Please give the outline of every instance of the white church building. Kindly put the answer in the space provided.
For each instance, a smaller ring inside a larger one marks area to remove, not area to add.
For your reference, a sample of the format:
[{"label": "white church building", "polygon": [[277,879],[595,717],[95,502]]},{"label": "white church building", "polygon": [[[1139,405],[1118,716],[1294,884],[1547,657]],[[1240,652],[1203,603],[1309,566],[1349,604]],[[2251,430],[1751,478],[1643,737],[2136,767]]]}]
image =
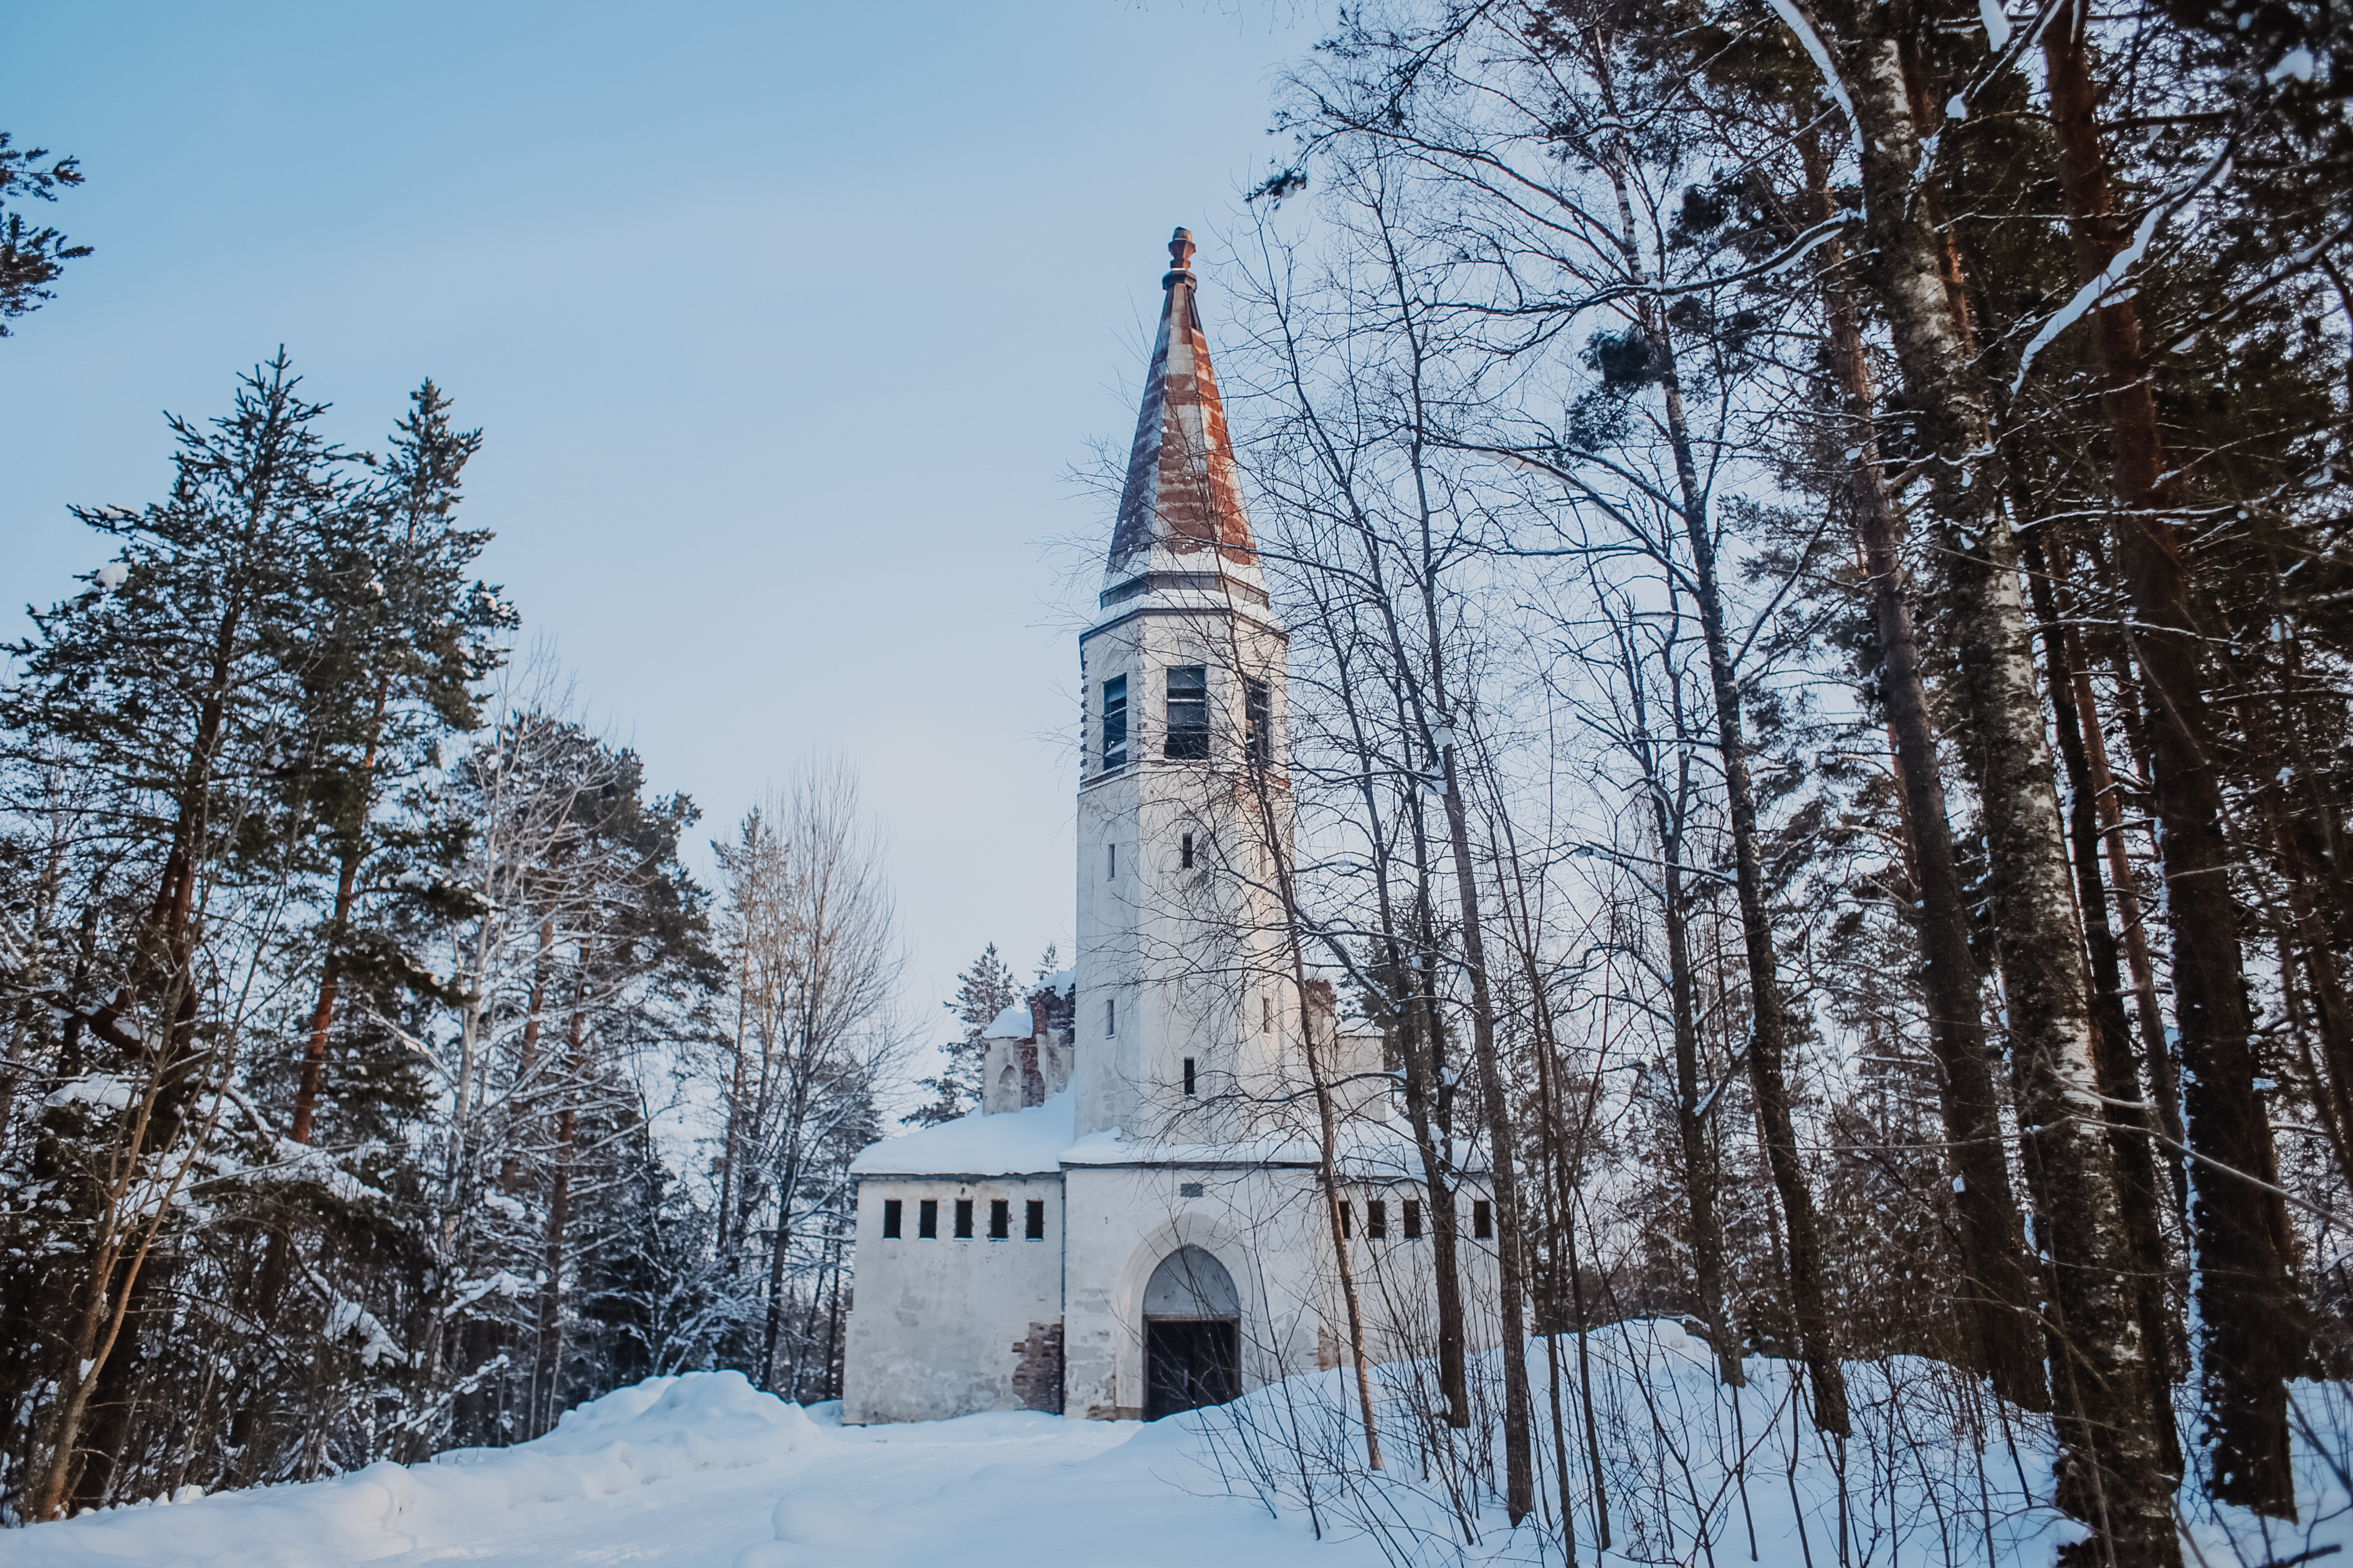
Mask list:
[{"label": "white church building", "polygon": [[[1345,1362],[1349,1336],[1322,1167],[1322,1102],[1331,1104],[1348,1256],[1372,1356],[1428,1352],[1430,1258],[1417,1151],[1392,1103],[1379,1036],[1341,1032],[1329,985],[1310,978],[1303,999],[1279,891],[1291,851],[1284,626],[1275,618],[1256,553],[1196,300],[1190,237],[1180,228],[1094,623],[1080,638],[1086,737],[1077,808],[1076,964],[990,1026],[980,1111],[869,1147],[857,1157],[856,1284],[846,1348],[844,1420],[855,1424],[930,1419],[1008,1408],[1129,1420],[1221,1402],[1274,1379]],[[1467,1179],[1457,1194],[1466,1299],[1493,1300],[1493,1246],[1484,1191]]]}]

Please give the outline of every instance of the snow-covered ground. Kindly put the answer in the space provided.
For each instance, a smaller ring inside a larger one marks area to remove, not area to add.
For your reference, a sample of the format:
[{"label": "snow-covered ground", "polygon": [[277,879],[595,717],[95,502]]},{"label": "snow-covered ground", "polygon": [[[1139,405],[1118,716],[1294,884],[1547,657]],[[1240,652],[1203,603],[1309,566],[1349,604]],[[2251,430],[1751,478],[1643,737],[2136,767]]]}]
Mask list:
[{"label": "snow-covered ground", "polygon": [[[1011,1412],[919,1425],[844,1429],[829,1405],[806,1412],[752,1389],[738,1373],[649,1380],[574,1410],[550,1436],[505,1450],[459,1450],[411,1468],[383,1463],[335,1479],[119,1510],[0,1535],[0,1562],[11,1568],[93,1568],[97,1565],[249,1564],[251,1568],[460,1562],[493,1568],[552,1568],[558,1564],[661,1564],[685,1568],[855,1563],[864,1568],[1111,1562],[1127,1564],[1241,1565],[1285,1561],[1313,1542],[1306,1518],[1277,1520],[1249,1497],[1233,1498],[1199,1458],[1200,1432],[1188,1423],[1103,1423]],[[1380,1561],[1362,1542],[1317,1557],[1337,1568]]]},{"label": "snow-covered ground", "polygon": [[[1559,1563],[1558,1460],[1550,1434],[1553,1363],[1541,1340],[1528,1351],[1540,1427],[1537,1528],[1508,1529],[1492,1496],[1500,1456],[1446,1448],[1443,1431],[1414,1421],[1414,1368],[1382,1368],[1385,1473],[1363,1478],[1352,1384],[1339,1372],[1296,1377],[1227,1407],[1142,1426],[1006,1412],[934,1423],[845,1429],[833,1405],[804,1411],[756,1391],[733,1372],[653,1379],[575,1408],[550,1436],[512,1448],[456,1450],[413,1468],[382,1464],[330,1480],[123,1508],[0,1535],[0,1568],[463,1563],[498,1568],[663,1564],[684,1568],[1357,1568],[1409,1563]],[[1951,1369],[1916,1361],[1851,1365],[1855,1437],[1836,1455],[1800,1420],[1787,1363],[1755,1358],[1737,1394],[1715,1383],[1705,1350],[1672,1323],[1631,1323],[1595,1333],[1587,1348],[1615,1550],[1599,1554],[1573,1337],[1559,1342],[1578,1563],[1599,1568],[1674,1563],[1701,1568],[2044,1568],[2081,1529],[2048,1509],[2049,1452],[2033,1422],[1996,1409]],[[2282,1526],[2215,1511],[2186,1497],[2190,1568],[2275,1568],[2339,1553],[2353,1538],[2353,1406],[2343,1385],[2298,1385],[2300,1523]]]}]

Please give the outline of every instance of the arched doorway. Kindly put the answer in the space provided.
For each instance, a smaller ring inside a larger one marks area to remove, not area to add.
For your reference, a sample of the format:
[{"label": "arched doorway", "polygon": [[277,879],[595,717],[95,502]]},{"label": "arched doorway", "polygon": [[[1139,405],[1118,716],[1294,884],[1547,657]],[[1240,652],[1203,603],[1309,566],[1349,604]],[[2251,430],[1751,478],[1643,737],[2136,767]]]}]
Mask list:
[{"label": "arched doorway", "polygon": [[1176,1412],[1225,1403],[1239,1396],[1239,1296],[1230,1274],[1211,1254],[1198,1247],[1185,1245],[1162,1260],[1151,1277],[1144,1295],[1143,1309],[1146,1382],[1145,1419],[1154,1420]]}]

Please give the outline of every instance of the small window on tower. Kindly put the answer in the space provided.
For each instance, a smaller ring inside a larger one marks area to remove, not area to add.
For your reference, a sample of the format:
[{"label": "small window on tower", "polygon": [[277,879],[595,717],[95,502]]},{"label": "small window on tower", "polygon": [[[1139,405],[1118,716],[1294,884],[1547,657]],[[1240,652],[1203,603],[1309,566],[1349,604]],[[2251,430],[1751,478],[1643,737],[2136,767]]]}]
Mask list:
[{"label": "small window on tower", "polygon": [[957,1199],[955,1205],[955,1237],[960,1239],[972,1239],[974,1233],[974,1201],[969,1199]]},{"label": "small window on tower", "polygon": [[1046,1205],[1044,1200],[1033,1200],[1027,1201],[1025,1218],[1025,1238],[1030,1240],[1043,1240],[1045,1237],[1045,1220]]},{"label": "small window on tower", "polygon": [[998,1199],[990,1201],[989,1226],[989,1238],[993,1240],[1009,1239],[1010,1210],[1009,1200]]},{"label": "small window on tower", "polygon": [[1208,705],[1206,665],[1171,667],[1166,671],[1166,731],[1164,750],[1166,758],[1201,760],[1209,756]]},{"label": "small window on tower", "polygon": [[1195,859],[1194,835],[1187,833],[1182,836],[1181,844],[1181,868],[1186,869],[1195,868]]},{"label": "small window on tower", "polygon": [[919,1202],[918,1226],[918,1238],[936,1238],[938,1235],[938,1202],[934,1199],[925,1199]]},{"label": "small window on tower", "polygon": [[1274,1028],[1272,1001],[1271,995],[1261,994],[1261,1028],[1262,1034],[1271,1034]]},{"label": "small window on tower", "polygon": [[882,1217],[882,1235],[884,1238],[895,1239],[902,1238],[903,1204],[901,1199],[884,1200]]},{"label": "small window on tower", "polygon": [[1408,1240],[1420,1239],[1422,1233],[1422,1222],[1421,1205],[1418,1200],[1406,1200],[1403,1205],[1402,1226],[1404,1238]]},{"label": "small window on tower", "polygon": [[1116,879],[1118,869],[1118,846],[1114,843],[1106,844],[1106,880]]},{"label": "small window on tower", "polygon": [[1352,1205],[1345,1200],[1341,1200],[1337,1205],[1341,1232],[1344,1238],[1353,1237],[1354,1233]]},{"label": "small window on tower", "polygon": [[1104,1004],[1104,1034],[1106,1037],[1115,1037],[1117,1016],[1115,997],[1106,997]]},{"label": "small window on tower", "polygon": [[1183,1058],[1182,1071],[1183,1093],[1187,1097],[1195,1097],[1197,1089],[1196,1058]]},{"label": "small window on tower", "polygon": [[1492,1205],[1488,1200],[1474,1200],[1472,1210],[1474,1238],[1491,1239],[1493,1234]]},{"label": "small window on tower", "polygon": [[1245,680],[1246,736],[1247,761],[1252,766],[1266,766],[1271,763],[1271,714],[1270,689],[1266,681],[1250,679]]},{"label": "small window on tower", "polygon": [[1124,766],[1127,761],[1127,707],[1126,677],[1119,676],[1103,682],[1101,765],[1106,771]]},{"label": "small window on tower", "polygon": [[1382,1240],[1387,1238],[1387,1205],[1384,1200],[1368,1200],[1366,1206],[1366,1235],[1369,1239]]}]

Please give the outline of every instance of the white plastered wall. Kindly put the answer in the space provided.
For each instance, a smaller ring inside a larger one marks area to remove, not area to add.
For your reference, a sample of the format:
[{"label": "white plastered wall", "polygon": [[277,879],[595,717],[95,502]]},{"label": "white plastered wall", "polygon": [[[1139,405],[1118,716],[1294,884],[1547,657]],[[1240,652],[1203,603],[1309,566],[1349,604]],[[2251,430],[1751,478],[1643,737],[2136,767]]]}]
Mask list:
[{"label": "white plastered wall", "polygon": [[[1297,1008],[1261,844],[1265,835],[1243,762],[1246,677],[1268,683],[1274,755],[1283,756],[1285,711],[1281,628],[1201,595],[1149,594],[1090,634],[1082,647],[1087,704],[1087,751],[1077,822],[1077,1129],[1081,1135],[1117,1126],[1133,1137],[1190,1142],[1246,1137],[1253,1125],[1246,1102],[1262,1095],[1282,1055],[1295,1050]],[[1208,667],[1212,756],[1205,763],[1165,759],[1166,670],[1192,663]],[[1103,683],[1120,675],[1127,678],[1128,764],[1108,775],[1100,767]],[[1199,1092],[1189,1105],[1182,1097],[1182,1061],[1194,1058]],[[1290,820],[1288,795],[1277,794],[1271,817],[1287,838]],[[1182,865],[1186,834],[1195,836],[1195,866]],[[1116,1032],[1108,1032],[1107,1000],[1116,1004]]]},{"label": "white plastered wall", "polygon": [[[1030,1404],[1017,1384],[1029,1343],[1061,1321],[1063,1186],[1059,1173],[996,1176],[868,1175],[860,1181],[856,1238],[856,1293],[845,1348],[845,1421],[849,1424],[937,1419],[990,1410],[1022,1409]],[[1009,1240],[987,1239],[991,1199],[1010,1203]],[[1046,1202],[1044,1240],[1024,1239],[1025,1204],[1033,1199]],[[940,1203],[937,1239],[918,1237],[919,1202],[928,1197]],[[954,1237],[955,1200],[975,1202],[974,1239]],[[894,1198],[903,1203],[902,1237],[882,1237],[884,1203]]]}]

